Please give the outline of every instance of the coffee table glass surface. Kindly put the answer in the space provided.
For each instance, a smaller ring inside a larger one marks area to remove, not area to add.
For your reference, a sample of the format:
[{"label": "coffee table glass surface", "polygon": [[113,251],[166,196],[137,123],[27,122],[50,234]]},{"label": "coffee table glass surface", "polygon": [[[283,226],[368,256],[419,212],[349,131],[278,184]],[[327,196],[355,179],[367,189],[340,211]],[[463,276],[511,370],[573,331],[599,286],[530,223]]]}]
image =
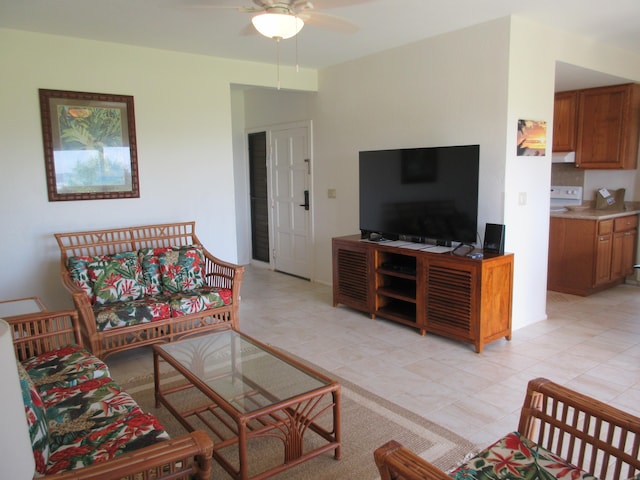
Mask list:
[{"label": "coffee table glass surface", "polygon": [[[157,346],[182,367],[205,384],[241,413],[249,413],[269,404],[284,401],[294,397],[329,385],[331,380],[319,377],[309,370],[304,370],[284,359],[264,349],[251,339],[233,330],[226,330],[221,332]],[[263,385],[264,391],[260,392],[255,390],[258,385]]]}]

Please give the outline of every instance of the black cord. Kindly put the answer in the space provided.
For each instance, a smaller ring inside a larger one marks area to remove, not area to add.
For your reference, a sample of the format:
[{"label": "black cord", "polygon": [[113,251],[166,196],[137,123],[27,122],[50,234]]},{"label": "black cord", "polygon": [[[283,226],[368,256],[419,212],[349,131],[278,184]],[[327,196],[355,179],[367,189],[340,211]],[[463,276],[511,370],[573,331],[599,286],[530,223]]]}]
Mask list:
[{"label": "black cord", "polygon": [[[469,253],[474,250],[475,247],[471,244],[460,243],[460,244],[453,249],[451,253],[458,256],[465,256]],[[457,252],[459,248],[464,247],[462,246],[467,246],[468,250],[462,253]]]}]

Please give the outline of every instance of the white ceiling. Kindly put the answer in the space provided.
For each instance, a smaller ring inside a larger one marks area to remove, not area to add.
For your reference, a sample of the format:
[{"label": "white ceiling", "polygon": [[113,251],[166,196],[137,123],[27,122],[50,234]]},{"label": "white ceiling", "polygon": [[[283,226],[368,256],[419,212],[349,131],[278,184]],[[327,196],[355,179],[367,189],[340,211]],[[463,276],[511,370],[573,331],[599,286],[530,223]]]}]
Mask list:
[{"label": "white ceiling", "polygon": [[[283,40],[280,44],[280,63],[290,65],[298,64],[304,68],[322,68],[475,24],[514,14],[557,28],[573,32],[592,40],[609,44],[640,54],[640,0],[456,0],[313,0],[316,12],[339,17],[358,25],[357,32],[347,33],[306,25],[296,39]],[[233,9],[207,8],[213,5],[252,6],[251,0],[0,0],[0,27],[46,33],[251,61],[275,63],[277,57],[276,42],[254,33],[248,26],[252,14]],[[583,71],[566,65],[566,75],[589,82]],[[620,80],[605,75],[597,82],[616,83]],[[568,80],[559,78],[568,85]],[[559,85],[558,90],[567,89]]]}]

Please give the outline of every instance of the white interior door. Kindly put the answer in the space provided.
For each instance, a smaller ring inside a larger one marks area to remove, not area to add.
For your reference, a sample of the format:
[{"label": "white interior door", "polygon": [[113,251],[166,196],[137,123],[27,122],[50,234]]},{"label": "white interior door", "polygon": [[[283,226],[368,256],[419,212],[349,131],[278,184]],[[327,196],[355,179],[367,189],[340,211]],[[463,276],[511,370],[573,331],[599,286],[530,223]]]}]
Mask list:
[{"label": "white interior door", "polygon": [[271,156],[270,160],[273,218],[273,262],[275,270],[305,278],[310,280],[312,259],[311,250],[312,240],[311,224],[311,199],[310,184],[311,168],[310,127],[303,125],[271,130]]}]

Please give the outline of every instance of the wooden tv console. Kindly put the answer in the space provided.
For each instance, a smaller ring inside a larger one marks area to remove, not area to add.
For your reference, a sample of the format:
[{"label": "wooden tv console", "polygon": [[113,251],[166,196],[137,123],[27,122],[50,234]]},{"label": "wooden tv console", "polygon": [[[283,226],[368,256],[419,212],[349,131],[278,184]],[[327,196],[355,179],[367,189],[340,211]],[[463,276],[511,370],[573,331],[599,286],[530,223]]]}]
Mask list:
[{"label": "wooden tv console", "polygon": [[484,345],[502,337],[511,340],[511,324],[513,269],[513,254],[493,255],[485,254],[483,258],[475,259],[450,253],[435,253],[362,240],[358,235],[332,238],[333,260],[333,306],[341,304],[370,314],[372,319],[378,316],[419,329],[422,335],[428,332],[473,344],[477,353],[482,353]]}]

